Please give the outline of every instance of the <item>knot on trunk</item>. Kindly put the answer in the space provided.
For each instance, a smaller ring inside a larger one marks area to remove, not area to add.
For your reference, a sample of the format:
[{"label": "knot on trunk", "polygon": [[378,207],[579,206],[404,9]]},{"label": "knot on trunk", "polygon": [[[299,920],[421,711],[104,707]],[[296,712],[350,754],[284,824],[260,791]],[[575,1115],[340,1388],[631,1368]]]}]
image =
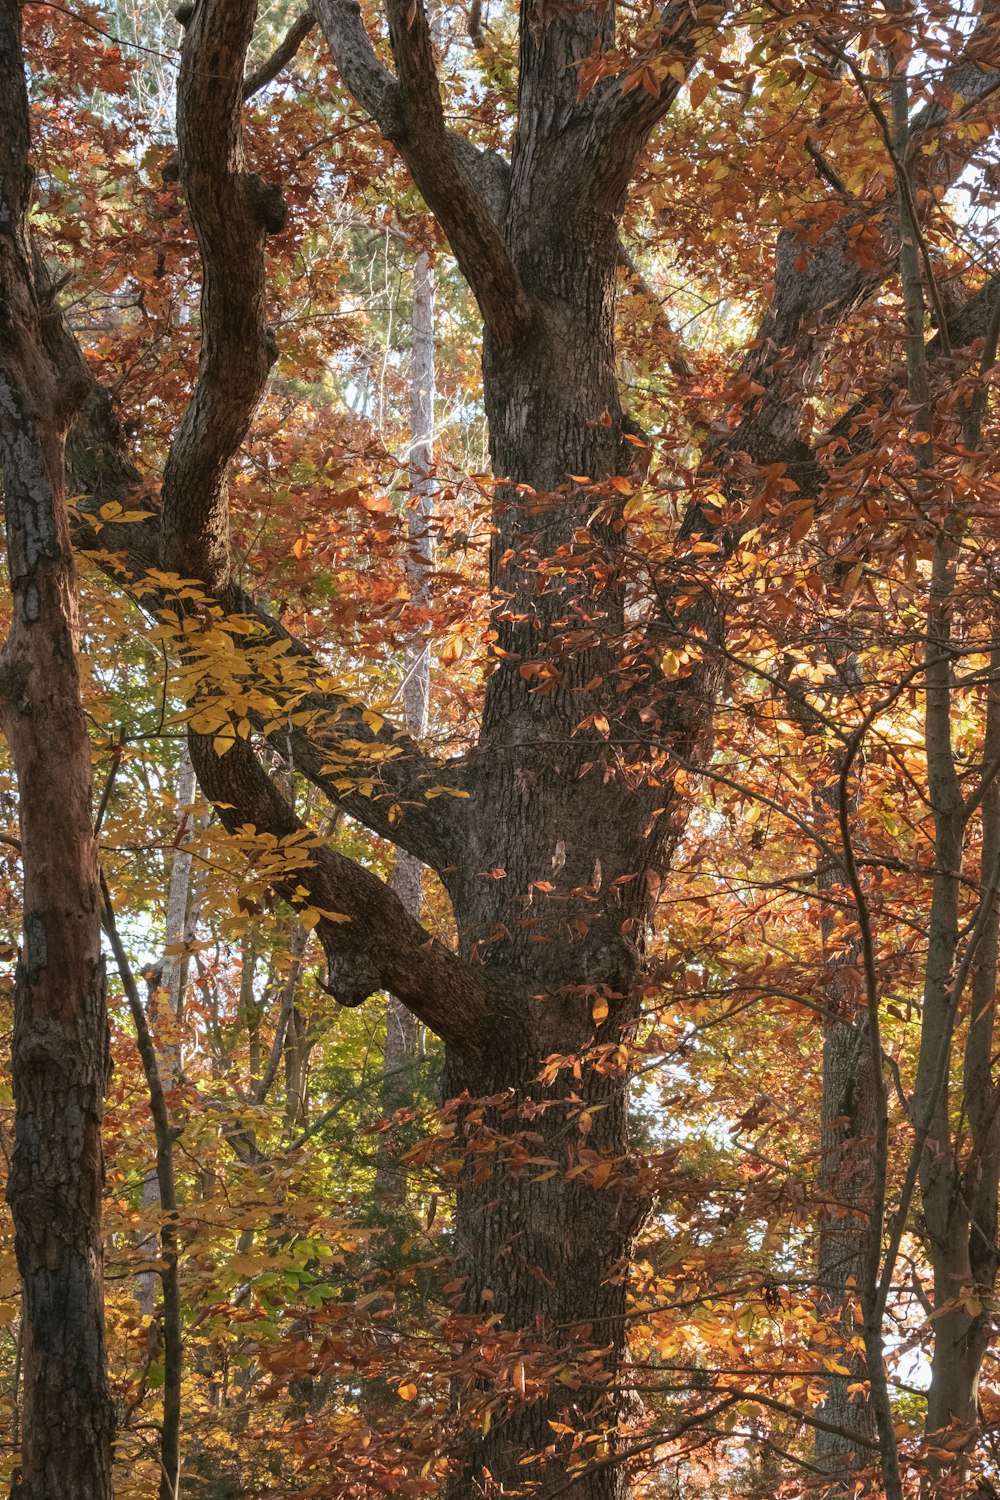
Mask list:
[{"label": "knot on trunk", "polygon": [[317,932],[323,946],[327,967],[326,979],[316,976],[321,988],[343,1007],[356,1008],[383,988],[381,969],[373,957],[338,945],[343,942],[342,935],[333,925],[321,922]]},{"label": "knot on trunk", "polygon": [[256,173],[247,173],[244,180],[250,204],[255,215],[268,234],[277,234],[284,228],[287,221],[287,207],[281,187],[276,184],[268,184]]}]

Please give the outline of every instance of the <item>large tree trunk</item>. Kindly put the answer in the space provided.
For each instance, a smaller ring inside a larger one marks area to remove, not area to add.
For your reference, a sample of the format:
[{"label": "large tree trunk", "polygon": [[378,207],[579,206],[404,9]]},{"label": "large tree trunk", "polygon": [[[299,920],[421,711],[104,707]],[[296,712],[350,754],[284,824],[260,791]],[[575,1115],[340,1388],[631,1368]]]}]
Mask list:
[{"label": "large tree trunk", "polygon": [[[481,1432],[471,1442],[466,1471],[451,1493],[462,1498],[546,1488],[565,1478],[568,1442],[549,1425],[607,1435],[606,1459],[618,1449],[620,1406],[615,1386],[624,1358],[627,1267],[646,1204],[629,1182],[626,1096],[622,1074],[583,1066],[580,1081],[567,1069],[554,1088],[525,1083],[538,1069],[539,1055],[513,1041],[509,1055],[497,1059],[493,1087],[508,1091],[509,1104],[487,1112],[485,1124],[505,1138],[532,1131],[528,1154],[558,1166],[518,1167],[507,1144],[497,1146],[484,1181],[474,1181],[483,1158],[474,1153],[458,1195],[455,1233],[466,1309],[484,1319],[498,1313],[500,1334],[521,1336],[507,1363],[511,1404],[496,1411],[484,1435],[481,1411],[472,1419]],[[605,1500],[627,1494],[627,1478],[618,1466],[605,1464],[580,1478],[573,1494]],[[597,1186],[606,1165],[567,1180],[564,1174],[579,1163],[581,1146],[612,1166],[607,1183]],[[518,1019],[546,1004],[527,998]]]},{"label": "large tree trunk", "polygon": [[[0,669],[0,712],[17,771],[24,883],[24,942],[16,973],[12,1063],[15,1103],[15,1147],[8,1189],[24,1303],[24,1445],[19,1495],[28,1500],[106,1500],[111,1494],[110,1466],[113,1425],[104,1354],[101,1207],[104,1171],[100,1132],[109,1063],[96,851],[90,808],[90,751],[81,706],[74,645],[75,609],[69,549],[33,552],[29,538],[40,533],[55,542],[51,510],[42,515],[59,469],[17,469],[17,453],[0,418],[0,438],[14,596],[14,620]],[[0,406],[13,397],[13,389],[0,377]]]},{"label": "large tree trunk", "polygon": [[11,0],[0,2],[0,471],[3,480],[12,604],[10,633],[0,660],[0,716],[17,772],[24,886],[24,939],[15,979],[13,1057],[15,1144],[8,1190],[24,1296],[24,1437],[21,1473],[13,1492],[27,1500],[110,1500],[113,1418],[105,1368],[101,1220],[103,1165],[100,1130],[109,1061],[97,851],[91,813],[91,761],[77,666],[77,601],[63,477],[65,423],[80,392],[61,386],[47,357],[27,226],[30,184],[28,107],[21,57],[20,8]]},{"label": "large tree trunk", "polygon": [[[456,1091],[506,1096],[486,1118],[504,1136],[536,1132],[529,1154],[552,1164],[521,1168],[501,1145],[485,1181],[475,1182],[475,1154],[459,1191],[455,1232],[469,1313],[500,1314],[500,1330],[565,1351],[562,1375],[515,1392],[513,1407],[476,1439],[458,1495],[511,1492],[566,1476],[564,1455],[525,1467],[524,1458],[559,1443],[550,1422],[609,1433],[613,1452],[619,1409],[615,1383],[625,1350],[625,1271],[646,1206],[629,1177],[626,1063],[600,1067],[588,1048],[627,1041],[638,1019],[641,940],[649,905],[648,873],[664,868],[669,819],[657,817],[670,793],[652,784],[634,747],[628,752],[631,776],[610,741],[640,729],[636,711],[656,699],[652,667],[638,648],[628,663],[619,562],[625,542],[620,494],[605,482],[630,465],[615,374],[613,317],[617,244],[614,215],[575,214],[572,203],[553,196],[543,216],[529,193],[521,204],[514,192],[508,235],[520,274],[538,309],[536,334],[511,354],[487,342],[484,363],[494,469],[501,485],[491,567],[500,663],[489,681],[481,740],[490,784],[480,787],[463,877],[452,886],[463,952],[478,956],[506,1001],[502,1038],[479,1073],[451,1062],[450,1080]],[[604,1462],[578,1481],[573,1494],[609,1500],[627,1490],[622,1469]],[[547,1056],[581,1058],[537,1083]],[[568,1178],[582,1148],[595,1153],[590,1168]]]}]

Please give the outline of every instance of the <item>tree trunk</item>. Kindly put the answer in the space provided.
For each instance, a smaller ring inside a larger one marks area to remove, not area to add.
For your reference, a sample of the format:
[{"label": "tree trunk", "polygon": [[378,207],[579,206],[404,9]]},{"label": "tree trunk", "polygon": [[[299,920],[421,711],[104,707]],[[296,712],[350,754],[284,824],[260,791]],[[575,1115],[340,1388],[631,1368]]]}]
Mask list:
[{"label": "tree trunk", "polygon": [[[961,1295],[963,1285],[970,1300],[974,1294],[968,1291],[971,1278],[959,1274],[952,1279],[956,1289],[949,1301],[952,1305],[936,1317],[931,1365],[931,1382],[928,1394],[926,1430],[932,1441],[935,1434],[940,1436],[957,1425],[973,1435],[978,1424],[978,1388],[982,1359],[990,1343],[991,1332],[988,1319],[969,1311]],[[935,1273],[935,1283],[943,1279],[940,1255]],[[945,1305],[943,1295],[939,1305]]]},{"label": "tree trunk", "polygon": [[[496,1414],[486,1433],[473,1439],[466,1471],[452,1495],[517,1494],[527,1487],[545,1487],[565,1478],[567,1440],[556,1436],[552,1421],[574,1430],[607,1433],[609,1457],[618,1442],[619,1403],[615,1383],[624,1358],[627,1267],[647,1204],[629,1181],[626,1089],[623,1073],[583,1065],[580,1080],[565,1068],[552,1088],[526,1083],[539,1070],[540,1054],[513,1041],[508,1056],[497,1058],[491,1088],[508,1094],[508,1103],[488,1110],[485,1123],[503,1138],[531,1132],[525,1148],[540,1164],[525,1169],[502,1143],[486,1158],[490,1175],[475,1181],[484,1159],[473,1152],[458,1194],[455,1228],[459,1272],[465,1276],[464,1307],[484,1320],[499,1314],[499,1333],[519,1336],[519,1347],[511,1350],[511,1368],[520,1363],[539,1377],[515,1383],[511,1407]],[[573,1494],[604,1500],[627,1494],[626,1476],[614,1465],[582,1477]],[[520,1021],[546,1004],[527,997],[519,1008]],[[567,1171],[581,1168],[581,1150],[594,1165],[567,1181]],[[523,1461],[548,1450],[549,1456],[534,1465]]]},{"label": "tree trunk", "polygon": [[[970,1447],[979,1429],[978,1390],[981,1366],[992,1335],[993,1309],[1000,1254],[997,1237],[1000,1170],[1000,1100],[994,1067],[1000,915],[996,886],[1000,862],[1000,786],[992,770],[1000,755],[1000,705],[992,685],[986,695],[983,764],[990,779],[982,783],[980,878],[983,926],[971,971],[969,1017],[963,1060],[963,1101],[969,1124],[968,1154],[963,1162],[950,1155],[953,1205],[945,1224],[927,1225],[934,1276],[935,1319],[926,1430],[931,1439],[956,1425],[966,1430]],[[980,433],[974,424],[963,433],[971,451],[979,445]],[[1000,670],[1000,646],[994,645],[990,658],[992,681]],[[941,1464],[930,1465],[933,1479]]]},{"label": "tree trunk", "polygon": [[[190,809],[196,797],[197,789],[193,766],[185,745],[178,773],[177,804],[180,814],[171,868],[166,911],[164,952],[158,977],[154,970],[150,986],[149,1009],[153,1010],[158,992],[164,995],[172,1029],[171,1041],[158,1058],[167,1092],[176,1087],[182,1064],[179,1029],[188,963],[187,954],[169,951],[192,939],[197,916],[196,910],[189,916],[192,856],[184,845],[191,818]],[[152,1318],[156,1299],[157,1273],[148,1269],[137,1276],[137,1299],[143,1316]],[[160,1189],[155,1168],[146,1175],[143,1186],[143,1210],[151,1213],[160,1203]],[[158,1234],[152,1231],[138,1246],[139,1254],[152,1259],[157,1255]]]},{"label": "tree trunk", "polygon": [[[507,237],[537,311],[537,330],[530,342],[508,355],[486,340],[484,367],[493,462],[501,492],[491,563],[499,663],[488,685],[481,744],[489,749],[489,784],[479,787],[469,855],[452,889],[463,952],[479,959],[505,999],[503,1031],[485,1068],[475,1075],[452,1058],[449,1079],[456,1093],[504,1095],[485,1120],[504,1136],[529,1131],[529,1154],[552,1164],[524,1168],[500,1145],[482,1182],[474,1153],[457,1195],[456,1239],[468,1313],[500,1316],[500,1330],[564,1353],[542,1364],[565,1368],[515,1394],[513,1407],[476,1437],[456,1496],[508,1493],[565,1479],[566,1461],[550,1422],[606,1432],[613,1453],[620,1406],[614,1384],[625,1353],[625,1272],[646,1207],[627,1168],[627,1064],[601,1065],[590,1049],[628,1041],[640,1011],[641,934],[669,846],[669,819],[659,816],[670,797],[632,748],[625,763],[608,740],[642,731],[637,709],[655,703],[657,679],[640,646],[629,661],[619,565],[625,541],[620,494],[605,482],[630,467],[615,373],[614,302],[617,243],[614,215],[575,214],[572,203],[556,198],[536,219],[529,194],[518,217],[516,193]],[[614,1464],[593,1465],[573,1493],[604,1500],[626,1493],[626,1475]],[[536,1081],[546,1057],[570,1057],[542,1086]],[[527,1454],[551,1452],[540,1465],[522,1465]]]},{"label": "tree trunk", "polygon": [[[413,501],[407,517],[409,550],[406,569],[411,588],[410,607],[419,612],[430,607],[430,574],[434,561],[432,465],[433,461],[435,385],[433,273],[427,252],[419,252],[414,265],[411,340],[409,481]],[[411,1092],[404,1071],[416,1055],[418,1023],[414,1015],[392,994],[386,1000],[386,1039],[383,1064],[382,1111],[387,1117],[406,1104]],[[430,651],[426,629],[417,622],[404,651],[404,720],[407,730],[418,740],[427,734],[430,692]],[[420,919],[423,903],[423,863],[404,849],[397,850],[390,884],[411,916]],[[376,1194],[383,1198],[403,1198],[407,1174],[391,1158],[382,1136],[376,1179]]]},{"label": "tree trunk", "polygon": [[[871,1464],[872,1449],[842,1434],[852,1432],[872,1442],[877,1435],[872,1401],[851,1396],[850,1385],[865,1385],[868,1365],[863,1351],[850,1347],[863,1330],[863,1318],[855,1316],[871,1263],[872,1212],[875,1201],[876,1141],[879,1100],[873,1066],[868,1017],[863,1002],[863,960],[853,918],[847,923],[839,903],[851,893],[845,859],[821,865],[817,883],[820,898],[828,898],[821,914],[823,1030],[818,1278],[820,1307],[836,1312],[842,1346],[833,1352],[848,1374],[829,1376],[821,1415],[832,1430],[816,1429],[815,1450],[817,1462],[832,1475],[843,1475],[843,1483],[830,1488],[829,1500],[849,1500],[855,1489],[854,1473]],[[846,691],[860,687],[862,679],[858,657],[849,640],[833,638],[826,648]],[[835,778],[814,793],[814,810],[832,824],[828,837],[836,848],[840,787]],[[859,799],[856,791],[849,810],[856,814]]]},{"label": "tree trunk", "polygon": [[137,1044],[146,1078],[156,1138],[158,1201],[162,1206],[163,1221],[160,1232],[162,1299],[163,1390],[162,1420],[160,1426],[160,1469],[159,1500],[178,1500],[181,1465],[181,1411],[183,1356],[182,1316],[178,1257],[177,1204],[173,1152],[173,1137],[157,1057],[138,987],[119,933],[108,888],[102,878],[104,905],[103,925],[111,945],[136,1030]]},{"label": "tree trunk", "polygon": [[15,1102],[15,1146],[7,1193],[14,1220],[16,1255],[23,1288],[24,1394],[22,1467],[12,1492],[24,1500],[110,1500],[113,1423],[104,1349],[101,1202],[104,1174],[100,1132],[109,1061],[97,851],[91,812],[91,759],[77,668],[77,598],[64,483],[64,431],[80,392],[60,385],[46,354],[27,223],[30,190],[28,105],[21,59],[20,7],[9,0],[0,2],[0,471],[3,480],[12,604],[10,632],[0,660],[0,716],[17,772],[24,889],[23,944],[15,976],[12,1067]]},{"label": "tree trunk", "polygon": [[[866,1027],[833,1017],[824,1026],[820,1188],[823,1204],[819,1238],[818,1281],[822,1306],[836,1310],[843,1346],[832,1351],[849,1372],[844,1376],[830,1375],[821,1415],[828,1424],[873,1440],[875,1433],[874,1413],[869,1402],[850,1397],[849,1386],[865,1382],[868,1371],[863,1353],[851,1350],[851,1341],[861,1333],[861,1319],[855,1317],[854,1308],[865,1275],[870,1229],[866,1214],[872,1203],[872,1150],[877,1102],[872,1084],[870,1048]],[[831,1499],[854,1495],[852,1472],[871,1463],[871,1452],[843,1435],[820,1429],[816,1433],[815,1458],[830,1474],[845,1474],[843,1486],[831,1491]],[[824,991],[829,1005],[833,984]]]},{"label": "tree trunk", "polygon": [[299,1131],[307,1125],[309,1108],[308,1087],[309,1061],[312,1045],[308,1035],[309,1029],[308,1017],[297,1007],[293,1005],[288,1020],[283,1054],[285,1077],[285,1112],[286,1126],[291,1133]]},{"label": "tree trunk", "polygon": [[980,1429],[979,1386],[982,1362],[993,1337],[992,1286],[978,1285],[970,1260],[970,1217],[964,1206],[957,1201],[946,1234],[929,1237],[929,1252],[933,1268],[934,1296],[933,1336],[925,1428],[927,1443],[921,1493],[926,1497],[967,1493],[969,1454],[974,1450]]}]

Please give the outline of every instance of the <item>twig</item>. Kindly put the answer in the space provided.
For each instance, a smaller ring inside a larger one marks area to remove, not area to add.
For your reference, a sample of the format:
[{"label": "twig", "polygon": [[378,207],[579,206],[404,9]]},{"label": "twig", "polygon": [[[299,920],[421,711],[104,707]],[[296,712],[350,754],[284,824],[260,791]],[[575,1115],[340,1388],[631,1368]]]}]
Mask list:
[{"label": "twig", "polygon": [[244,79],[242,96],[245,103],[272,82],[295,57],[306,38],[318,23],[312,11],[307,10],[292,25],[284,38],[271,55]]}]

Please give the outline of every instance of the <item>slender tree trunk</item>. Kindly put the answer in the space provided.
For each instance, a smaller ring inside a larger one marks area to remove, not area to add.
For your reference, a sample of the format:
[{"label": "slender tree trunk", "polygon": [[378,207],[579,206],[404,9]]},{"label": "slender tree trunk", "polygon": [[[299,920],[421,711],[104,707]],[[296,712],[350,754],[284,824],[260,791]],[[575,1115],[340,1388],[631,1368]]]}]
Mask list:
[{"label": "slender tree trunk", "polygon": [[293,1005],[288,1018],[284,1049],[285,1091],[285,1113],[287,1128],[292,1132],[298,1132],[308,1124],[308,1064],[312,1046],[308,1034],[308,1018],[298,1007]]},{"label": "slender tree trunk", "polygon": [[160,1478],[158,1500],[178,1500],[181,1468],[181,1405],[183,1362],[183,1336],[178,1255],[177,1212],[172,1133],[157,1057],[138,987],[118,931],[110,894],[102,879],[103,924],[110,943],[135,1026],[138,1047],[148,1087],[156,1139],[156,1171],[159,1201],[163,1207],[163,1222],[159,1236],[162,1259],[163,1406],[160,1433]]},{"label": "slender tree trunk", "polygon": [[[418,613],[430,607],[430,576],[434,560],[433,513],[434,409],[435,393],[433,273],[427,252],[419,252],[414,265],[411,342],[409,482],[412,499],[408,517],[408,572],[411,608]],[[417,1018],[391,994],[386,1001],[386,1038],[383,1067],[382,1110],[387,1117],[404,1105],[410,1094],[404,1071],[417,1053]],[[404,722],[409,732],[419,740],[427,734],[430,691],[430,650],[426,629],[418,619],[404,652]],[[391,884],[409,914],[419,921],[423,904],[423,863],[405,850],[397,849]],[[406,1176],[382,1147],[376,1175],[376,1193],[383,1198],[402,1198]]]},{"label": "slender tree trunk", "polygon": [[[821,1202],[817,1272],[821,1306],[837,1313],[842,1346],[834,1352],[848,1374],[829,1376],[821,1415],[829,1425],[874,1441],[877,1434],[872,1402],[852,1396],[849,1387],[867,1382],[865,1353],[850,1346],[862,1331],[862,1319],[855,1314],[869,1261],[875,1166],[874,1153],[878,1104],[865,1006],[858,1003],[862,956],[853,921],[847,933],[840,903],[851,895],[846,864],[841,860],[822,869],[817,882],[820,897],[832,898],[820,917],[823,952],[822,1000],[824,1005],[819,1189]],[[833,1431],[817,1429],[815,1444],[816,1461],[833,1475],[843,1475],[843,1483],[830,1489],[830,1500],[848,1500],[855,1488],[854,1472],[871,1464],[871,1449]],[[828,648],[844,689],[857,688],[862,683],[857,657],[846,640],[832,640]],[[839,790],[835,780],[814,795],[814,808],[836,821]]]},{"label": "slender tree trunk", "polygon": [[[197,787],[189,752],[185,745],[178,773],[177,804],[179,811],[178,833],[172,860],[165,919],[164,955],[150,994],[151,1009],[158,995],[162,995],[171,1020],[172,1034],[168,1045],[159,1058],[167,1093],[176,1086],[182,1063],[178,1027],[187,968],[187,955],[175,950],[189,939],[189,910],[192,857],[185,845],[185,834],[190,822],[190,809],[195,800]],[[138,1302],[143,1315],[150,1318],[154,1311],[158,1278],[155,1271],[142,1271],[137,1278]],[[143,1185],[143,1209],[151,1213],[161,1203],[159,1177],[155,1169],[146,1175]],[[152,1232],[140,1244],[139,1253],[151,1258],[156,1254],[158,1235]]]},{"label": "slender tree trunk", "polygon": [[[872,1086],[870,1048],[863,1016],[857,1024],[835,1017],[824,1024],[820,1191],[823,1203],[818,1260],[818,1280],[822,1305],[837,1311],[842,1347],[832,1351],[849,1373],[829,1376],[821,1415],[827,1423],[870,1439],[875,1437],[874,1415],[869,1402],[851,1396],[850,1384],[863,1384],[868,1376],[863,1353],[850,1347],[861,1332],[861,1321],[853,1312],[864,1275],[870,1231],[865,1215],[872,1202],[872,1143],[875,1133],[876,1097]],[[845,1473],[843,1488],[831,1491],[831,1495],[854,1495],[853,1471],[871,1464],[871,1451],[838,1434],[818,1429],[815,1448],[817,1461],[832,1474]],[[835,998],[836,978],[826,989],[827,1004]]]},{"label": "slender tree trunk", "polygon": [[[926,1225],[934,1277],[935,1313],[926,1430],[934,1447],[936,1437],[947,1436],[950,1451],[944,1462],[932,1459],[929,1472],[934,1483],[946,1468],[964,1470],[965,1453],[955,1451],[956,1427],[967,1435],[963,1449],[971,1445],[979,1429],[978,1389],[982,1362],[992,1338],[992,1314],[1000,1255],[997,1242],[998,1186],[1000,1179],[1000,1096],[993,1074],[1000,913],[996,886],[1000,867],[1000,790],[995,777],[982,788],[980,874],[982,930],[971,973],[969,1015],[963,1062],[963,1096],[971,1140],[963,1167],[949,1139],[947,1160],[927,1166],[927,1173],[949,1171],[952,1199],[946,1216],[933,1210],[941,1194],[935,1192]],[[995,676],[987,691],[983,766],[994,767],[1000,754],[1000,707]],[[994,646],[990,656],[991,673],[1000,675],[1000,647]]]},{"label": "slender tree trunk", "polygon": [[24,893],[23,943],[15,978],[12,1068],[15,1100],[15,1145],[8,1189],[22,1286],[25,1341],[22,1468],[12,1492],[24,1500],[110,1500],[113,1416],[107,1381],[103,1326],[101,1203],[104,1174],[100,1127],[110,1064],[97,851],[91,810],[91,758],[77,668],[77,596],[64,486],[64,431],[80,392],[59,385],[47,355],[27,226],[30,189],[28,104],[21,61],[20,7],[12,0],[0,2],[0,452],[12,597],[11,628],[0,659],[0,714],[18,778]]},{"label": "slender tree trunk", "polygon": [[[188,843],[192,823],[191,808],[197,796],[197,784],[189,752],[185,745],[178,772],[177,791],[178,825],[172,862],[165,920],[165,946],[159,983],[172,1016],[178,1021],[182,1012],[183,995],[189,961],[187,951],[178,951],[179,946],[190,941],[197,912],[192,912],[192,856]],[[169,1071],[175,1076],[180,1072],[182,1061],[179,1039],[175,1039],[172,1045]]]}]

